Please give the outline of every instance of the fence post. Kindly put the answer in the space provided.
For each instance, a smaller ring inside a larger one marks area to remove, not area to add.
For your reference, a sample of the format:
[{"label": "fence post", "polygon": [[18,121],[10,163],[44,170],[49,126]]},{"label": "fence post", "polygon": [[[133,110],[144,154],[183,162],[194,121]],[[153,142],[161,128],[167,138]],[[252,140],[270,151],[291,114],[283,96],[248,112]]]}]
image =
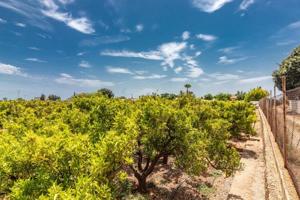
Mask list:
[{"label": "fence post", "polygon": [[275,141],[278,142],[277,139],[277,110],[276,103],[277,105],[276,96],[276,87],[274,84],[274,128],[273,132],[275,137]]},{"label": "fence post", "polygon": [[272,132],[273,130],[273,103],[272,94],[272,90],[270,90],[269,106],[268,111],[269,109],[269,124],[270,126]]},{"label": "fence post", "polygon": [[287,167],[287,145],[288,143],[287,138],[287,134],[286,117],[286,77],[284,76],[282,76],[282,84],[283,100],[283,128],[284,134],[283,143],[284,159],[284,166]]}]

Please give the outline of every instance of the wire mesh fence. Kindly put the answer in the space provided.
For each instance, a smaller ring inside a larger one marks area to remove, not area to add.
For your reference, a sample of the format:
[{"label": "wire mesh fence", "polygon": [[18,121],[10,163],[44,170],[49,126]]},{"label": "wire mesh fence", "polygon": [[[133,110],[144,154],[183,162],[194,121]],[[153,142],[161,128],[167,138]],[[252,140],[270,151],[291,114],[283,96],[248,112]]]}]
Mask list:
[{"label": "wire mesh fence", "polygon": [[[259,101],[259,105],[266,117],[271,128],[272,132],[282,154],[285,161],[285,166],[288,170],[290,174],[296,188],[297,192],[300,198],[300,87],[292,90],[286,91],[283,88],[282,94],[278,95],[270,96]],[[276,92],[274,88],[274,94]]]}]

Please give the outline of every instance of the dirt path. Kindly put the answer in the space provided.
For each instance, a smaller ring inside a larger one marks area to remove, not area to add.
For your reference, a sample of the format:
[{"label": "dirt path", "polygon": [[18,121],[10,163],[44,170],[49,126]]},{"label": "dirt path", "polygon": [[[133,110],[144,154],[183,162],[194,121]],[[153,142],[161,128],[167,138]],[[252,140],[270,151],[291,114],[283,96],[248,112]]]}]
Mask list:
[{"label": "dirt path", "polygon": [[256,130],[258,134],[256,137],[252,137],[248,140],[241,144],[240,148],[242,159],[241,157],[242,168],[234,175],[233,180],[229,194],[227,199],[230,200],[265,200],[265,168],[263,148],[263,141],[261,135],[260,121],[256,122]]}]

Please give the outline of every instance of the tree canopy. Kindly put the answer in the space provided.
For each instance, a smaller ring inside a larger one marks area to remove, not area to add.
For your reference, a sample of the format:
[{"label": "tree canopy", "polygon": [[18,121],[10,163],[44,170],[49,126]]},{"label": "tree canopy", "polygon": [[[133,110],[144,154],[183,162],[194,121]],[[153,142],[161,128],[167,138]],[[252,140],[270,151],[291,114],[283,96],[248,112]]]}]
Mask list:
[{"label": "tree canopy", "polygon": [[107,96],[109,98],[113,98],[114,96],[114,95],[113,91],[107,88],[101,88],[103,89],[99,89],[97,92],[100,94]]},{"label": "tree canopy", "polygon": [[296,48],[295,48],[291,54],[285,59],[284,59],[280,65],[278,70],[275,70],[272,75],[273,75],[273,79],[275,83],[276,87],[282,90],[282,82],[281,78],[283,75],[286,76],[286,89],[288,90],[293,89],[300,86],[300,46]]},{"label": "tree canopy", "polygon": [[250,90],[250,91],[246,93],[244,100],[249,102],[250,101],[258,101],[263,98],[269,95],[268,91],[265,90],[260,87],[256,87],[258,88],[254,88]]},{"label": "tree canopy", "polygon": [[104,199],[120,199],[130,192],[128,176],[134,174],[139,192],[143,193],[148,191],[147,177],[157,168],[159,161],[165,157],[171,157],[176,161],[174,166],[190,174],[198,175],[205,172],[210,167],[218,169],[229,175],[239,168],[240,157],[236,149],[230,145],[230,138],[239,137],[241,133],[250,134],[254,133],[252,125],[255,121],[255,107],[246,101],[204,101],[189,94],[179,96],[175,99],[163,98],[159,96],[144,96],[134,101],[127,99],[112,98],[97,93],[85,95],[77,95],[67,100],[59,101],[24,100],[20,101],[0,101],[0,194],[12,199],[96,199],[100,197]]}]

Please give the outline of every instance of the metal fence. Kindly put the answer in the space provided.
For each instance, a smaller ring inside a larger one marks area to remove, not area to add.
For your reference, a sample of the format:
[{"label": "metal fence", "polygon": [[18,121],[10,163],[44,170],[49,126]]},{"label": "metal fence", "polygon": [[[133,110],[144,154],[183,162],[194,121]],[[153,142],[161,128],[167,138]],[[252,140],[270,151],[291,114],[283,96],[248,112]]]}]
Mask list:
[{"label": "metal fence", "polygon": [[285,91],[285,78],[283,84],[282,94],[276,96],[276,88],[274,88],[274,96],[270,95],[269,97],[262,99],[259,103],[260,107],[265,115],[271,128],[272,132],[277,143],[283,156],[285,162],[285,166],[288,170],[294,183],[296,189],[300,198],[300,99],[300,87],[289,91]]}]

